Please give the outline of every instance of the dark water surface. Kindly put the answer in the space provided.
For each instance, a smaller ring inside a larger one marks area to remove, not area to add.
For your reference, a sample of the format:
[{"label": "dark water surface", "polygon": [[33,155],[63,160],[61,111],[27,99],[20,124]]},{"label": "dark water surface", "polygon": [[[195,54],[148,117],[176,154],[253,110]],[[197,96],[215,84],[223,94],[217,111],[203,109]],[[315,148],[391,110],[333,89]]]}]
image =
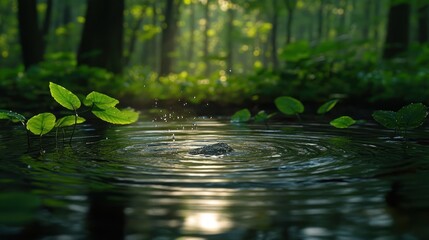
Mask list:
[{"label": "dark water surface", "polygon": [[[416,141],[406,142],[390,138],[391,132],[378,129],[374,126],[337,130],[327,125],[312,125],[273,124],[268,128],[262,125],[235,125],[225,121],[197,119],[193,121],[173,122],[142,122],[129,126],[112,126],[108,127],[85,125],[79,128],[71,146],[61,143],[57,145],[53,136],[44,139],[45,154],[41,156],[38,149],[38,138],[32,141],[34,146],[28,152],[25,132],[18,127],[1,127],[0,132],[0,215],[0,239],[178,239],[182,240],[215,239],[429,239],[429,146]],[[189,150],[222,141],[236,150],[229,155],[213,157],[187,154]],[[420,140],[429,134],[428,130],[421,129],[409,135]]]}]

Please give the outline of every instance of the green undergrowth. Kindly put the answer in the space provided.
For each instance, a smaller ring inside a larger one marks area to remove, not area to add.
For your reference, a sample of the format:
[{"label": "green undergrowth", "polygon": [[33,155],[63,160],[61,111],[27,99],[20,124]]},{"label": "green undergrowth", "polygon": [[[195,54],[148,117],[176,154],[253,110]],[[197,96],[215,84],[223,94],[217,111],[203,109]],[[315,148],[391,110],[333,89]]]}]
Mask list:
[{"label": "green undergrowth", "polygon": [[114,75],[102,69],[76,65],[75,57],[71,54],[50,54],[45,62],[24,72],[22,68],[0,68],[0,108],[8,108],[28,110],[36,108],[45,109],[49,108],[49,94],[45,91],[46,83],[53,81],[77,93],[85,92],[89,89],[94,89],[115,97],[128,104],[137,107],[150,105],[157,101],[197,104],[208,102],[226,106],[230,105],[234,106],[272,103],[277,96],[294,96],[304,102],[319,103],[325,99],[334,98],[340,98],[355,104],[368,105],[381,105],[381,103],[395,103],[400,106],[410,102],[421,102],[427,104],[429,97],[429,80],[429,71],[425,68],[427,60],[423,57],[419,57],[417,61],[410,62],[399,59],[389,62],[377,63],[373,61],[359,60],[347,57],[343,59],[338,55],[328,55],[329,51],[325,49],[323,54],[319,52],[311,52],[312,55],[302,53],[295,56],[282,56],[281,60],[288,61],[282,64],[282,68],[276,71],[262,68],[256,68],[246,74],[233,74],[223,71],[215,72],[208,76],[199,76],[183,71],[162,77],[144,66],[136,66],[127,68],[121,76]]}]

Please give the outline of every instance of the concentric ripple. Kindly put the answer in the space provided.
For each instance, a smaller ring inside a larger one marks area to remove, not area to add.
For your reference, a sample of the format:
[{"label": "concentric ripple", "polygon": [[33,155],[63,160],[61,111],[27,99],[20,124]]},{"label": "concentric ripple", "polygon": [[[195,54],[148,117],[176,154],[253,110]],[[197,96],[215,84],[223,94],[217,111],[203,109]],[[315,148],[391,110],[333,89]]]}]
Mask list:
[{"label": "concentric ripple", "polygon": [[[29,189],[40,196],[48,206],[40,218],[49,237],[91,238],[80,234],[95,231],[87,226],[106,221],[108,227],[128,224],[117,230],[131,239],[331,239],[338,236],[347,239],[372,239],[382,235],[391,240],[406,235],[419,239],[428,236],[424,219],[429,213],[429,189],[426,185],[429,168],[429,149],[417,141],[392,138],[392,132],[381,130],[371,126],[337,130],[327,125],[307,124],[298,125],[288,124],[255,125],[251,124],[232,124],[226,121],[196,119],[191,122],[142,122],[129,126],[95,127],[87,124],[80,128],[71,146],[47,138],[44,142],[45,154],[40,156],[38,148],[27,151],[11,151],[13,145],[25,145],[26,136],[0,130],[0,140],[9,143],[0,149],[4,155],[11,157],[3,163],[0,185],[3,189],[14,188]],[[190,150],[219,142],[228,143],[235,151],[219,156],[191,155]],[[409,137],[415,139],[425,138],[427,130],[411,133]],[[22,136],[20,144],[13,136]],[[105,212],[111,213],[114,217],[106,217]],[[403,224],[403,218],[411,220]]]},{"label": "concentric ripple", "polygon": [[[118,169],[113,174],[122,181],[136,182],[183,183],[211,184],[216,183],[223,184],[232,182],[236,184],[254,182],[268,184],[277,184],[292,185],[302,182],[335,181],[339,178],[352,181],[361,178],[368,178],[383,170],[387,162],[379,156],[391,155],[396,152],[401,155],[401,143],[381,141],[373,138],[369,132],[363,134],[361,128],[357,134],[352,129],[348,130],[354,137],[321,131],[320,126],[299,126],[271,125],[268,130],[263,126],[233,125],[226,123],[206,121],[190,125],[160,124],[146,123],[139,126],[116,128],[105,134],[112,136],[95,144],[107,156],[102,156],[115,164],[125,161],[124,167]],[[192,149],[212,144],[222,142],[229,144],[235,150],[231,153],[220,156],[214,156],[192,155],[187,153]],[[389,159],[388,164],[394,164],[402,159]]]}]

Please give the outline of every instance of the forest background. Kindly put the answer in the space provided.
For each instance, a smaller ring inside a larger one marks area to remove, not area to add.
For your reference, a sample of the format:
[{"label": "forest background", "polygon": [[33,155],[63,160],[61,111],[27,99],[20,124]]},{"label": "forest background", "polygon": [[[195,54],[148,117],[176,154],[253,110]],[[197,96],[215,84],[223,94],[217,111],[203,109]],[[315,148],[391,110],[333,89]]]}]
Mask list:
[{"label": "forest background", "polygon": [[126,104],[138,107],[154,106],[154,104],[177,105],[210,105],[228,108],[271,105],[277,96],[289,95],[308,103],[318,104],[337,97],[350,106],[394,108],[409,102],[429,102],[429,0],[187,0],[0,0],[0,108],[19,110],[50,107],[48,82],[53,81],[81,94],[94,90],[115,96]]}]

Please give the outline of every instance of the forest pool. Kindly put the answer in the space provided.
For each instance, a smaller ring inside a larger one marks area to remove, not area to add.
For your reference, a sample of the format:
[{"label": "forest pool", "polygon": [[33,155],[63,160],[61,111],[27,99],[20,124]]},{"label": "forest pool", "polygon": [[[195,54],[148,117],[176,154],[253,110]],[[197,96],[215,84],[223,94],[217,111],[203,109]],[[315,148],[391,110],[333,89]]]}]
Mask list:
[{"label": "forest pool", "polygon": [[[78,127],[73,142],[69,145],[51,135],[43,139],[44,154],[40,155],[38,138],[31,140],[33,146],[28,149],[26,133],[20,126],[0,127],[0,212],[0,239],[190,239],[388,239],[429,239],[429,147],[422,139],[428,136],[429,130],[423,128],[409,134],[409,141],[392,137],[394,133],[370,125],[341,130],[322,124],[292,124],[288,123],[264,125],[244,124],[232,124],[225,120],[197,118],[189,121],[163,122],[144,121],[128,126],[98,126],[89,124]],[[236,151],[224,156],[205,156],[188,154],[189,150],[219,142],[227,143]]]}]

